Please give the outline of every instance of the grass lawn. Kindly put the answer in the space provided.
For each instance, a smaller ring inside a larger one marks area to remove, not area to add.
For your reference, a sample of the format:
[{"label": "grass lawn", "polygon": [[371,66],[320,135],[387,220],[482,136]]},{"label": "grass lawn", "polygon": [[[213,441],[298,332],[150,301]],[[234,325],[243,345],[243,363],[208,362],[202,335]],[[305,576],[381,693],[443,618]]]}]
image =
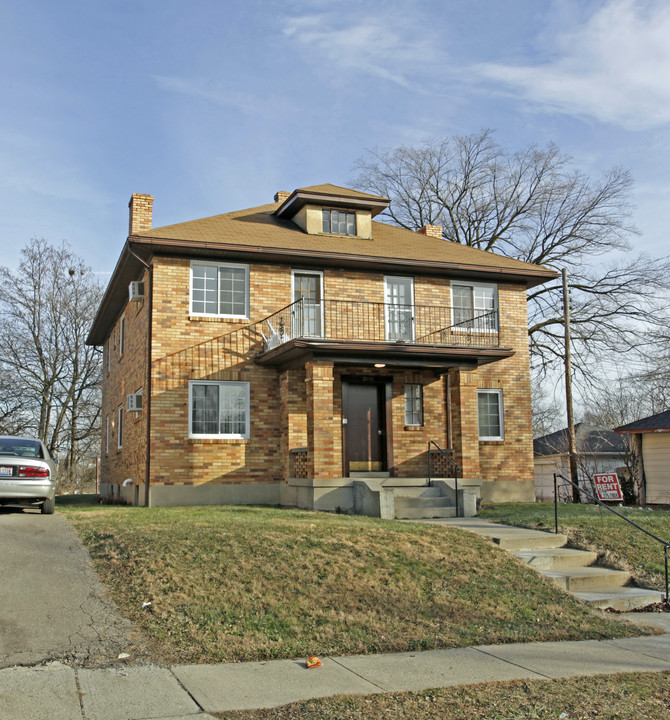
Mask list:
[{"label": "grass lawn", "polygon": [[561,680],[501,682],[412,693],[397,693],[367,696],[348,696],[301,702],[269,710],[232,712],[216,715],[229,720],[387,720],[397,718],[417,720],[564,720],[658,720],[670,716],[670,673],[641,673],[590,677]]},{"label": "grass lawn", "polygon": [[89,550],[101,576],[124,613],[158,644],[163,662],[199,663],[419,650],[489,643],[617,637],[640,634],[636,629],[608,617],[595,614],[516,561],[511,555],[473,534],[454,529],[304,511],[245,507],[135,508],[115,506],[82,506],[61,504],[57,507],[74,525]]},{"label": "grass lawn", "polygon": [[[664,591],[664,554],[662,545],[606,510],[596,505],[561,504],[559,506],[559,531],[568,536],[571,544],[579,548],[598,551],[602,562],[617,568],[630,571],[638,583]],[[554,531],[554,503],[512,503],[483,507],[479,514],[494,521],[519,526]],[[651,511],[635,508],[615,508],[621,513],[660,538],[670,541],[670,511],[658,510]]]}]

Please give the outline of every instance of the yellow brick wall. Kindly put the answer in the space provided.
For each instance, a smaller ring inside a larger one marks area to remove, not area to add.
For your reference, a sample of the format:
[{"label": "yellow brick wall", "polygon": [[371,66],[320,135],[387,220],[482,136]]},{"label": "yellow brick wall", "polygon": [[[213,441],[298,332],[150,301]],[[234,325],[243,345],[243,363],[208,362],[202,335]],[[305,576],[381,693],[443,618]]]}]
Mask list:
[{"label": "yellow brick wall", "polygon": [[[321,457],[309,461],[318,477],[342,475],[341,375],[378,372],[392,379],[394,462],[397,476],[412,477],[425,475],[427,441],[434,440],[446,448],[446,377],[427,372],[385,369],[381,371],[311,365],[279,373],[275,368],[257,366],[252,360],[263,340],[257,329],[225,336],[291,303],[291,265],[250,264],[250,320],[189,317],[190,259],[161,257],[154,258],[154,274],[151,467],[152,483],[252,483],[284,480],[290,471],[286,450],[307,446],[311,436],[325,447]],[[471,372],[451,371],[452,430],[456,455],[470,478],[532,480],[532,449],[525,295],[523,286],[502,285],[498,287],[501,327],[501,346],[514,348],[515,356]],[[128,393],[146,385],[146,302],[126,306],[126,353],[117,358],[118,320],[111,334],[112,371],[104,377],[102,482],[120,483],[127,477],[143,481],[146,429],[144,413],[126,419],[123,450],[116,451],[115,410]],[[188,439],[188,380],[248,380],[251,388],[251,437],[247,440],[204,440]],[[325,299],[384,303],[384,274],[326,268],[323,282]],[[478,442],[476,388],[499,388],[504,390],[505,439],[502,443]],[[448,279],[415,276],[415,305],[450,306]],[[424,386],[424,427],[404,427],[404,383],[419,382]],[[111,415],[110,453],[105,455],[105,415]],[[290,436],[282,438],[280,428],[288,420]]]}]

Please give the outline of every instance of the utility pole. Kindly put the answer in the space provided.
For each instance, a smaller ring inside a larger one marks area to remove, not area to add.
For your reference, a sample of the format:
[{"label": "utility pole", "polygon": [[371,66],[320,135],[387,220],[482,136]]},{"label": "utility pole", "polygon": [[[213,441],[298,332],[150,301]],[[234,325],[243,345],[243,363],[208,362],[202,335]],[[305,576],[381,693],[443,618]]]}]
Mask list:
[{"label": "utility pole", "polygon": [[581,503],[581,496],[579,485],[576,449],[576,441],[573,410],[572,395],[571,343],[570,326],[570,310],[567,271],[564,267],[562,273],[564,310],[565,352],[565,380],[568,434],[568,443],[570,478],[574,484],[572,488],[573,503]]}]

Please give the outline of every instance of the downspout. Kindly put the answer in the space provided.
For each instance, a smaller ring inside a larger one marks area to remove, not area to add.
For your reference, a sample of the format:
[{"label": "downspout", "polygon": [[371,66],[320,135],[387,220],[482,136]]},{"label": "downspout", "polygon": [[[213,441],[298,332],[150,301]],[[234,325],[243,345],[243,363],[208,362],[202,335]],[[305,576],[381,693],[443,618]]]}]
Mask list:
[{"label": "downspout", "polygon": [[148,288],[148,336],[147,359],[147,406],[146,427],[147,427],[145,481],[145,499],[144,506],[149,508],[150,479],[151,461],[150,445],[151,439],[151,421],[152,373],[152,332],[153,320],[152,316],[153,306],[153,261],[148,268],[149,277]]},{"label": "downspout", "polygon": [[145,471],[145,487],[144,506],[149,508],[150,482],[151,458],[150,451],[151,429],[151,405],[152,387],[151,383],[152,375],[152,328],[153,324],[152,320],[153,304],[153,262],[149,264],[136,253],[132,250],[132,246],[128,245],[128,250],[137,260],[143,264],[148,271],[148,291],[146,292],[147,302],[147,321],[148,325],[147,338],[147,361],[146,400],[143,404],[146,415],[146,448]]}]

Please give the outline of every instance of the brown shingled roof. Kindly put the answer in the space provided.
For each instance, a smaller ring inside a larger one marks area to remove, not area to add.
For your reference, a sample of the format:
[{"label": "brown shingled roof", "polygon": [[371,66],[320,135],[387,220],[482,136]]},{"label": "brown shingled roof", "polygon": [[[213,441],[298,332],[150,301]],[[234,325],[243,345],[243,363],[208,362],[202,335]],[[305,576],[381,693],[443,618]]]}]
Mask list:
[{"label": "brown shingled roof", "polygon": [[[372,239],[341,235],[306,233],[289,219],[277,216],[276,211],[289,200],[157,228],[128,237],[87,339],[88,344],[101,345],[126,302],[128,283],[141,275],[143,265],[137,253],[149,260],[152,254],[167,254],[252,261],[294,263],[298,261],[318,267],[352,267],[374,271],[436,275],[477,279],[492,282],[519,282],[531,287],[559,276],[554,271],[538,266],[379,222],[372,221]],[[370,208],[373,215],[383,209],[388,199],[329,184],[324,184],[298,189],[290,197],[302,199],[320,195],[332,198],[352,198],[358,206]]]},{"label": "brown shingled roof", "polygon": [[410,264],[414,261],[471,266],[483,270],[499,271],[503,269],[513,270],[533,278],[539,276],[546,279],[556,276],[553,272],[532,264],[426,235],[419,235],[415,232],[384,223],[372,221],[372,239],[341,235],[323,234],[307,234],[291,221],[277,218],[274,214],[280,203],[266,205],[154,229],[132,239],[140,242],[145,238],[207,244],[211,249],[217,246],[241,246],[302,252],[307,251],[333,253],[371,258],[405,260]]}]

